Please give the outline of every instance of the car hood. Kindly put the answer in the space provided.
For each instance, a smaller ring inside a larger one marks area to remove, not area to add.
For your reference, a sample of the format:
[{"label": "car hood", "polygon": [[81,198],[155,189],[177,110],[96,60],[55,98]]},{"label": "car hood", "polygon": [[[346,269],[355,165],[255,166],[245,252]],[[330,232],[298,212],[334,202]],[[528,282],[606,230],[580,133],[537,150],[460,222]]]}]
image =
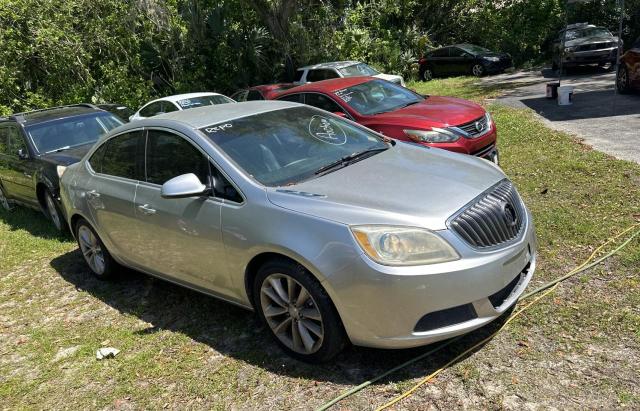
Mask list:
[{"label": "car hood", "polygon": [[617,37],[609,36],[600,36],[596,37],[590,37],[580,38],[572,40],[567,40],[565,43],[565,47],[576,46],[588,44],[608,42],[616,42],[618,41]]},{"label": "car hood", "polygon": [[402,124],[408,126],[416,126],[416,122],[424,121],[425,120],[431,123],[437,123],[442,126],[455,126],[473,121],[484,115],[485,111],[481,106],[466,100],[450,97],[434,96],[430,96],[423,101],[391,112],[377,114],[374,116],[377,121],[381,120],[393,124]]},{"label": "car hood", "polygon": [[84,156],[93,146],[95,142],[90,143],[75,147],[59,152],[55,152],[41,155],[40,158],[51,163],[67,166],[71,164],[75,163],[81,160]]},{"label": "car hood", "polygon": [[435,230],[445,229],[449,217],[484,191],[506,177],[501,170],[486,160],[433,148],[398,142],[395,146],[383,152],[323,176],[286,187],[267,188],[267,196],[272,203],[283,208],[346,224],[384,224],[417,226]]}]

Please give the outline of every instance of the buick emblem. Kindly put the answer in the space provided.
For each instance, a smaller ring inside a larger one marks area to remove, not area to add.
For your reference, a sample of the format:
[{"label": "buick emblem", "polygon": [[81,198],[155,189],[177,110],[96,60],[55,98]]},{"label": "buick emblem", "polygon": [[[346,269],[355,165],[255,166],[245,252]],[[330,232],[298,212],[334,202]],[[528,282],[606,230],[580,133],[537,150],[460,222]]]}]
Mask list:
[{"label": "buick emblem", "polygon": [[516,226],[517,222],[517,216],[516,212],[514,208],[511,204],[507,203],[504,203],[502,208],[503,216],[504,220],[507,225],[507,226],[512,227]]}]

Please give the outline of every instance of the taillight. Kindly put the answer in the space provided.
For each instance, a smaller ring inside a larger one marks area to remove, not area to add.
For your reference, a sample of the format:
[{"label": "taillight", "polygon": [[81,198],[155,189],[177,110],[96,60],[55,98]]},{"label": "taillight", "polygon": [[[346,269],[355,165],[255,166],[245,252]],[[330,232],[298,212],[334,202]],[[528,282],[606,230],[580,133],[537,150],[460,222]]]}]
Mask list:
[{"label": "taillight", "polygon": [[426,58],[423,57],[419,59],[418,62],[420,64],[422,64],[426,62]]}]

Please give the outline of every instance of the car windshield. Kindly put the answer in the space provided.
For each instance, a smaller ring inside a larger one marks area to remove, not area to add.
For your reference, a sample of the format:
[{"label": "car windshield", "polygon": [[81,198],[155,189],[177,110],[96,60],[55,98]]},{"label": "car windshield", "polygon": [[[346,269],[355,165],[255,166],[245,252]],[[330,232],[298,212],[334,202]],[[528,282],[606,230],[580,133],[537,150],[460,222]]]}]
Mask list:
[{"label": "car windshield", "polygon": [[424,100],[424,98],[405,88],[390,82],[376,79],[343,89],[338,90],[334,92],[335,95],[361,114],[370,115],[393,111]]},{"label": "car windshield", "polygon": [[47,153],[70,148],[94,142],[98,140],[100,136],[124,123],[115,116],[106,112],[95,114],[90,114],[49,121],[44,123],[27,126],[26,129],[36,149],[40,153]]},{"label": "car windshield", "polygon": [[187,98],[187,99],[178,100],[177,103],[183,110],[205,106],[210,105],[223,104],[230,103],[234,103],[235,101],[223,95],[212,95],[206,96]]},{"label": "car windshield", "polygon": [[341,161],[345,157],[367,152],[373,154],[377,151],[388,149],[389,145],[373,132],[311,107],[295,107],[250,116],[211,125],[200,129],[204,134],[233,160],[244,171],[265,186],[281,186],[293,184],[316,176],[326,167]]},{"label": "car windshield", "polygon": [[566,36],[566,40],[572,40],[580,38],[593,37],[612,37],[611,33],[606,29],[598,27],[592,27],[594,28],[589,28],[574,30],[568,30]]},{"label": "car windshield", "polygon": [[463,50],[473,54],[477,54],[490,52],[490,50],[486,48],[480,46],[469,44],[465,44],[458,47],[462,49],[464,49]]},{"label": "car windshield", "polygon": [[340,73],[345,77],[362,76],[374,76],[380,73],[370,66],[364,63],[359,63],[339,69]]}]

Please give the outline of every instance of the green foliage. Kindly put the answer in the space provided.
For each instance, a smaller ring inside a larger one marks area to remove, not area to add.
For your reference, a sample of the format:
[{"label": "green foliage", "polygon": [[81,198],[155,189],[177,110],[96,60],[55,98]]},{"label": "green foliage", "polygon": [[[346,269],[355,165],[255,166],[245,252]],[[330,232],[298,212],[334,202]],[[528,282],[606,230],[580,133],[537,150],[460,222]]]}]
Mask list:
[{"label": "green foliage", "polygon": [[[77,102],[119,102],[135,107],[155,96],[188,91],[212,90],[228,93],[245,86],[292,79],[296,67],[322,61],[344,59],[363,60],[384,71],[411,77],[415,71],[415,61],[430,47],[461,42],[469,42],[511,53],[517,65],[548,59],[550,41],[564,23],[564,0],[506,0],[499,2],[486,0],[102,0],[97,2],[90,0],[1,0],[0,5],[0,116],[16,111]],[[595,0],[589,3],[570,6],[569,20],[596,23],[616,32],[618,9],[615,0]],[[626,0],[624,39],[628,46],[640,33],[640,0]]]}]

